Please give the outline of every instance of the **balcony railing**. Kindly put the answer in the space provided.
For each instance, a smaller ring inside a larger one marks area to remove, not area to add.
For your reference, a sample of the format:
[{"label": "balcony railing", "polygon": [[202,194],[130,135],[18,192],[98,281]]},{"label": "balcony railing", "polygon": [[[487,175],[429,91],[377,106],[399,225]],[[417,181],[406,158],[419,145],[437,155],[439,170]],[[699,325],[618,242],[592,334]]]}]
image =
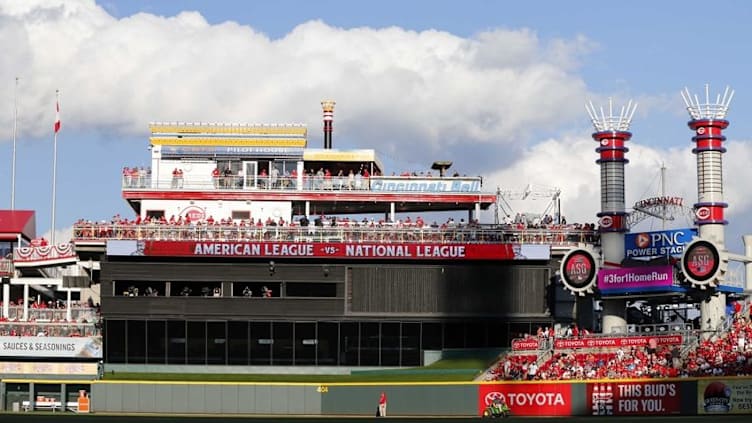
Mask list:
[{"label": "balcony railing", "polygon": [[186,225],[162,224],[123,224],[75,223],[73,230],[74,241],[91,241],[112,239],[131,240],[253,241],[286,242],[395,242],[404,243],[408,242],[459,243],[504,243],[570,245],[581,243],[596,243],[598,239],[597,232],[592,230],[586,230],[571,226],[529,229],[517,229],[512,225],[476,225],[457,227],[448,227],[381,225],[368,224],[351,226],[260,226],[196,224]]},{"label": "balcony railing", "polygon": [[0,336],[33,336],[66,337],[73,336],[84,337],[101,336],[101,329],[100,325],[93,323],[80,323],[76,322],[72,323],[64,322],[22,322],[0,322]]},{"label": "balcony railing", "polygon": [[[28,320],[35,322],[65,322],[67,319],[68,308],[41,308],[29,307],[28,312]],[[72,306],[70,309],[70,322],[89,323],[96,323],[99,319],[98,310],[92,307]],[[8,320],[13,321],[23,321],[24,309],[23,305],[9,305],[9,309]]]},{"label": "balcony railing", "polygon": [[154,178],[150,175],[138,176],[123,175],[122,180],[122,190],[149,190],[153,189],[164,190],[238,190],[303,191],[334,191],[341,192],[352,191],[389,192],[453,193],[480,193],[482,189],[482,177],[438,177],[416,176],[379,176],[351,178],[347,175],[342,177],[338,176],[325,177],[317,176],[295,177],[284,176],[274,177],[263,175],[252,177],[234,175],[215,177],[209,175],[199,178],[188,177]]},{"label": "balcony railing", "polygon": [[13,261],[9,259],[4,258],[0,258],[0,277],[9,277],[13,276],[14,267],[13,266]]}]

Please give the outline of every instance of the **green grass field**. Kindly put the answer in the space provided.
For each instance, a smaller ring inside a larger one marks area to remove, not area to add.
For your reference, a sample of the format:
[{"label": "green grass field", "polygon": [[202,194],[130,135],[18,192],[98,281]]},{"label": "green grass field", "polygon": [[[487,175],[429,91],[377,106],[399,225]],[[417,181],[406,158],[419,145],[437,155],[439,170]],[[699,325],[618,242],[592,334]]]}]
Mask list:
[{"label": "green grass field", "polygon": [[460,382],[471,381],[490,365],[494,360],[487,357],[475,357],[471,358],[444,359],[425,367],[413,368],[360,371],[354,371],[349,375],[303,374],[239,374],[201,373],[157,373],[123,372],[105,373],[104,379],[116,381],[130,380],[149,381],[185,381],[208,382],[252,382],[267,383],[271,382],[290,383],[305,383],[392,382]]}]

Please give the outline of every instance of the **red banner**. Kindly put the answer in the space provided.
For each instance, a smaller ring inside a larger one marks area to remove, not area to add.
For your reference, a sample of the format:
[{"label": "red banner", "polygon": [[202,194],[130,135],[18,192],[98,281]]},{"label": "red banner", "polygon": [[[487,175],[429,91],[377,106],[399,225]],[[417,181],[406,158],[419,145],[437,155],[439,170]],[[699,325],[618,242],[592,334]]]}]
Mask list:
[{"label": "red banner", "polygon": [[568,349],[610,347],[630,347],[635,346],[640,347],[647,346],[650,339],[655,339],[657,345],[680,345],[683,341],[682,335],[657,335],[653,336],[610,337],[563,338],[554,340],[554,349]]},{"label": "red banner", "polygon": [[678,383],[668,382],[615,382],[611,383],[587,383],[587,406],[593,415],[603,416],[608,415],[652,415],[677,414],[681,413],[680,388]]},{"label": "red banner", "polygon": [[324,258],[347,259],[392,259],[415,260],[544,260],[550,257],[522,257],[514,251],[520,249],[520,245],[512,244],[495,244],[393,243],[299,242],[225,242],[203,241],[108,241],[108,255],[130,255],[188,257],[239,257],[262,258]]},{"label": "red banner", "polygon": [[539,349],[539,340],[535,338],[527,338],[523,339],[514,339],[511,345],[513,351],[530,351]]},{"label": "red banner", "polygon": [[486,407],[497,398],[504,397],[506,404],[510,407],[512,415],[517,416],[572,416],[572,404],[571,385],[566,383],[517,383],[495,384],[479,384],[478,411],[481,416]]}]

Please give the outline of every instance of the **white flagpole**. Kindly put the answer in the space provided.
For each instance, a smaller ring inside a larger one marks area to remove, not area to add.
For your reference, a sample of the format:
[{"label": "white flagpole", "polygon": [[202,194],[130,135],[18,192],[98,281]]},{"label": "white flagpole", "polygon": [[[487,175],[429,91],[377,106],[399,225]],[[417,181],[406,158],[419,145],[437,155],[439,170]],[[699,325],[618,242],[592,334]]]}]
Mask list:
[{"label": "white flagpole", "polygon": [[[56,179],[57,157],[57,139],[58,131],[56,127],[54,132],[53,153],[53,157],[52,202],[52,207],[50,245],[55,246],[55,233],[56,201]],[[60,98],[59,90],[56,90],[56,124],[57,126],[59,111],[59,96]]]},{"label": "white flagpole", "polygon": [[16,164],[16,148],[17,126],[17,117],[18,113],[17,100],[17,93],[19,80],[19,76],[15,78],[14,97],[14,115],[13,138],[12,165],[12,169],[11,182],[12,186],[11,191],[11,198],[10,209],[13,210],[15,209],[15,186]]}]

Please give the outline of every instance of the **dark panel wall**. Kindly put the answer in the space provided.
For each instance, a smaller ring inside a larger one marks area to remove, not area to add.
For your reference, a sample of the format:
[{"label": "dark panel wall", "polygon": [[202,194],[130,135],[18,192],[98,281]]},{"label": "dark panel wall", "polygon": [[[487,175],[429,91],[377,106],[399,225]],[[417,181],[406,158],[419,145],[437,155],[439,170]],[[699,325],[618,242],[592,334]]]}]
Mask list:
[{"label": "dark panel wall", "polygon": [[539,267],[500,265],[474,266],[406,266],[354,267],[352,277],[352,302],[349,310],[355,313],[406,313],[472,315],[546,315],[548,306],[547,291],[550,281],[550,268],[543,266]]},{"label": "dark panel wall", "polygon": [[[552,271],[547,262],[537,265],[511,263],[489,264],[480,263],[462,264],[330,264],[275,263],[272,271],[268,262],[259,263],[167,262],[103,262],[102,275],[102,301],[105,317],[124,317],[137,315],[187,317],[248,316],[328,316],[334,318],[344,316],[414,316],[439,317],[448,316],[547,317],[549,313],[549,288]],[[201,284],[206,282],[239,283],[301,283],[335,284],[336,298],[302,298],[276,297],[259,304],[260,299],[228,298],[228,288],[222,298],[185,298],[172,291],[171,297],[116,297],[119,293],[113,293],[113,281],[145,281]]]}]

